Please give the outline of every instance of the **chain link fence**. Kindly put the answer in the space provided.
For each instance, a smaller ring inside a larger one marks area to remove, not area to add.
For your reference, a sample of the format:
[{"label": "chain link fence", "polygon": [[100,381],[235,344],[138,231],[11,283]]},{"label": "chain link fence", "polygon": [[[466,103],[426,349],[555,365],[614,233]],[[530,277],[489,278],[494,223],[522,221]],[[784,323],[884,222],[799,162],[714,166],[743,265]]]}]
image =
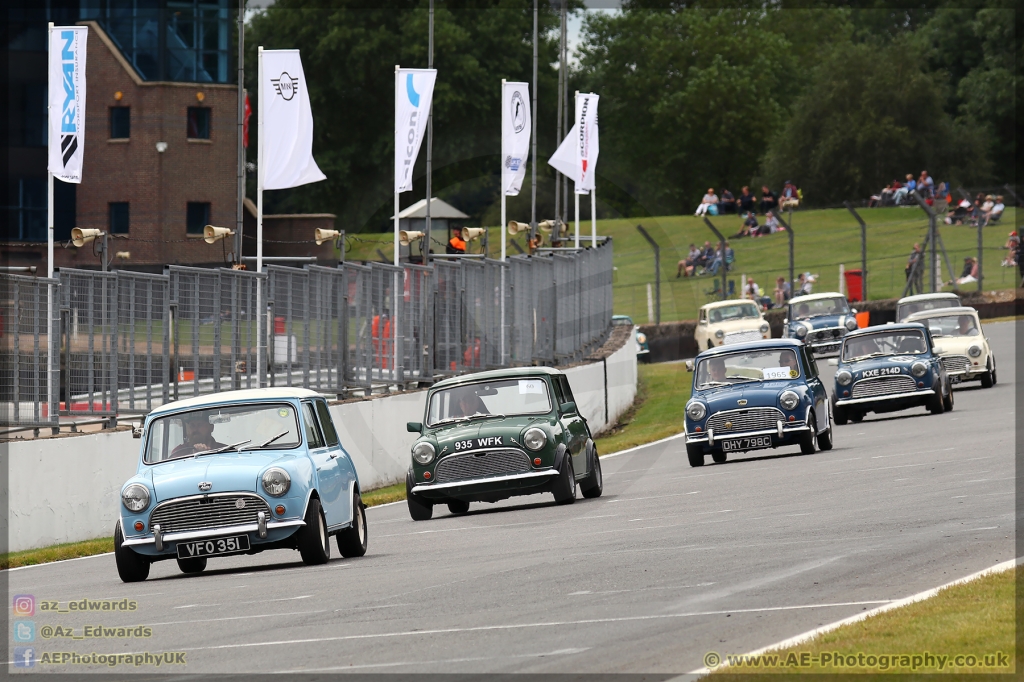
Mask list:
[{"label": "chain link fence", "polygon": [[265,273],[169,266],[163,275],[62,269],[55,280],[0,274],[0,340],[0,397],[4,426],[56,426],[58,414],[99,417],[143,414],[168,401],[223,391],[271,386],[306,387],[331,396],[429,383],[444,376],[512,365],[549,364],[577,361],[607,337],[612,311],[612,248],[610,240],[598,248],[509,259],[506,263],[489,260],[437,261],[432,266],[372,264],[295,268],[270,265]]}]

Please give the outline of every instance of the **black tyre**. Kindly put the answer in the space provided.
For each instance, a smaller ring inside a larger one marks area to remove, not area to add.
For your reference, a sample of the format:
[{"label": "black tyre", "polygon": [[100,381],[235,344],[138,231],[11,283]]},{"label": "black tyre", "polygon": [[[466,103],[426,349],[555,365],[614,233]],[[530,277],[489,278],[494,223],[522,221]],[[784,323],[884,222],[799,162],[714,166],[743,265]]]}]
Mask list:
[{"label": "black tyre", "polygon": [[846,408],[835,405],[835,399],[833,398],[832,402],[833,420],[835,424],[842,425],[847,425],[850,416]]},{"label": "black tyre", "polygon": [[816,450],[816,437],[815,433],[816,427],[816,420],[812,412],[811,419],[808,424],[811,428],[807,431],[802,433],[799,440],[801,453],[805,455],[813,454]]},{"label": "black tyre", "polygon": [[719,464],[727,462],[727,454],[723,451],[717,451],[712,453],[712,458],[714,462]]},{"label": "black tyre", "polygon": [[199,573],[205,570],[207,566],[207,557],[197,557],[199,558],[184,559],[178,558],[177,561],[178,566],[182,573],[189,574]]},{"label": "black tyre", "polygon": [[469,501],[454,500],[447,503],[450,513],[457,515],[465,514],[469,511],[470,505]]},{"label": "black tyre", "polygon": [[981,377],[981,386],[984,388],[991,388],[996,382],[995,375],[995,371],[990,359],[988,363],[988,369]]},{"label": "black tyre", "polygon": [[557,504],[571,504],[575,502],[576,498],[576,484],[571,453],[567,449],[563,456],[562,466],[553,488],[552,493]]},{"label": "black tyre", "polygon": [[704,465],[705,457],[701,445],[693,445],[687,444],[686,449],[688,460],[691,467],[700,467]]},{"label": "black tyre", "polygon": [[948,387],[948,395],[943,400],[943,407],[946,412],[952,411],[954,406],[954,394],[951,384]]},{"label": "black tyre", "polygon": [[591,471],[586,480],[580,484],[580,490],[584,497],[590,499],[597,498],[601,496],[603,492],[603,475],[598,454],[595,445],[592,449]]},{"label": "black tyre", "polygon": [[353,521],[352,525],[336,534],[336,542],[340,554],[346,558],[360,557],[366,554],[368,543],[368,531],[364,507],[361,501],[361,497],[358,493],[354,495],[353,506]]},{"label": "black tyre", "polygon": [[945,410],[945,401],[942,395],[942,387],[941,382],[934,387],[933,396],[928,400],[927,409],[934,415],[942,414]]},{"label": "black tyre", "polygon": [[855,412],[850,416],[851,420],[855,423],[861,423],[866,415],[862,412]]},{"label": "black tyre", "polygon": [[123,582],[137,582],[146,580],[149,574],[151,563],[149,559],[137,553],[129,547],[123,545],[123,536],[119,520],[115,527],[115,560],[119,576]]},{"label": "black tyre", "polygon": [[[833,427],[835,420],[834,413],[832,413],[829,422],[827,430],[817,435],[817,445],[819,450],[824,451],[828,451],[832,449],[833,445]],[[827,408],[831,411],[831,407]]]},{"label": "black tyre", "polygon": [[411,492],[412,486],[411,475],[407,477],[407,504],[411,518],[415,521],[423,521],[430,520],[432,516],[433,504],[420,496]]},{"label": "black tyre", "polygon": [[304,520],[306,525],[300,528],[296,535],[297,546],[304,564],[309,565],[320,565],[328,562],[330,558],[330,546],[326,523],[323,514],[320,502],[316,497],[310,499]]}]

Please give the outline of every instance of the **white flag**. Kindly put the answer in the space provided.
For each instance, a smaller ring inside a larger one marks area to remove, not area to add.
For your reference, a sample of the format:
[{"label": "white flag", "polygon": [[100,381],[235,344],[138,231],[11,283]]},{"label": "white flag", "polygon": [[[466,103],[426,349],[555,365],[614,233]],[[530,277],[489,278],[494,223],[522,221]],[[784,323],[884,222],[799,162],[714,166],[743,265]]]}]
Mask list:
[{"label": "white flag", "polygon": [[87,27],[83,26],[68,27],[53,27],[50,33],[48,63],[49,101],[48,169],[56,179],[69,183],[82,183],[86,102],[86,67]]},{"label": "white flag", "polygon": [[262,61],[262,81],[259,85],[260,91],[262,127],[258,142],[262,149],[261,168],[263,175],[263,189],[284,189],[320,181],[326,178],[317,165],[312,154],[313,132],[313,117],[299,50],[262,50],[260,54]]},{"label": "white flag", "polygon": [[529,87],[527,83],[515,82],[506,82],[503,89],[502,103],[502,190],[506,196],[518,196],[526,173],[526,163],[529,157],[529,152],[531,129],[531,113],[529,101]]},{"label": "white flag", "polygon": [[573,180],[576,194],[587,194],[595,188],[596,166],[599,150],[597,107],[599,95],[580,93],[576,99],[575,120],[573,126],[554,154],[549,160],[549,164],[564,175]]},{"label": "white flag", "polygon": [[412,190],[412,174],[426,128],[437,73],[436,69],[397,69],[395,73],[395,192],[398,193]]}]

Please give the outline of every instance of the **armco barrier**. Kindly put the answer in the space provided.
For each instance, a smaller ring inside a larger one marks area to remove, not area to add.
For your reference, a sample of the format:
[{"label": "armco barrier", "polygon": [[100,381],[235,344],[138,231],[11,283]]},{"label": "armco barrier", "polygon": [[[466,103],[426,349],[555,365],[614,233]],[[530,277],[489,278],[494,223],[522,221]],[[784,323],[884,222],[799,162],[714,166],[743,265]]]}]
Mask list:
[{"label": "armco barrier", "polygon": [[[8,442],[0,450],[0,466],[8,472],[8,514],[0,523],[0,552],[17,551],[111,535],[117,518],[120,486],[135,473],[141,441],[133,439],[130,429],[123,427],[117,430]],[[343,445],[356,466],[362,486],[367,490],[403,480],[409,463],[409,449],[416,436],[405,431],[405,422],[422,420],[426,391],[415,391],[365,399],[355,399],[331,405],[330,409]],[[630,406],[635,398],[637,373],[635,350],[628,333],[616,333],[597,354],[604,357],[565,369],[580,410],[596,434],[604,430]]]}]

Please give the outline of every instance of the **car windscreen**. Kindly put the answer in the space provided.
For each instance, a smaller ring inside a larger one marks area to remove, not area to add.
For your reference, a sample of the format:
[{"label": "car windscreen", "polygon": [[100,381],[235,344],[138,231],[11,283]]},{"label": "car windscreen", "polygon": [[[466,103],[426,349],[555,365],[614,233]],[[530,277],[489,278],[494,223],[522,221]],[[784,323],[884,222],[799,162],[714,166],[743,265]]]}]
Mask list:
[{"label": "car windscreen", "polygon": [[769,350],[743,351],[711,356],[700,361],[696,368],[696,388],[700,389],[732,384],[756,381],[786,380],[798,377],[800,373],[796,353],[790,349],[773,349]]},{"label": "car windscreen", "polygon": [[837,315],[849,313],[849,308],[845,298],[841,297],[818,299],[794,303],[790,307],[790,318],[796,320],[825,315]]},{"label": "car windscreen", "polygon": [[240,450],[261,449],[290,449],[298,446],[301,442],[295,410],[290,404],[269,404],[224,406],[201,409],[156,418],[148,426],[144,461],[151,464],[213,451],[237,444]]},{"label": "car windscreen", "polygon": [[451,421],[470,419],[477,416],[498,415],[508,416],[530,414],[544,414],[551,411],[552,403],[547,383],[542,378],[518,378],[466,384],[436,391],[431,394],[428,405],[427,424],[433,426]]},{"label": "car windscreen", "polygon": [[753,318],[755,319],[760,317],[757,307],[752,303],[738,303],[738,304],[718,306],[708,309],[708,316],[711,323],[719,323],[728,321]]},{"label": "car windscreen", "polygon": [[878,356],[895,355],[920,354],[927,352],[927,345],[923,332],[916,330],[897,330],[893,331],[859,335],[847,339],[843,348],[843,360],[850,361]]},{"label": "car windscreen", "polygon": [[934,336],[957,337],[968,337],[980,335],[980,331],[973,315],[944,315],[939,317],[931,317],[920,321],[929,327],[930,333]]},{"label": "car windscreen", "polygon": [[903,321],[912,314],[923,311],[927,311],[961,306],[960,302],[958,298],[940,298],[938,299],[930,299],[905,303],[898,306],[897,315],[897,321]]}]

